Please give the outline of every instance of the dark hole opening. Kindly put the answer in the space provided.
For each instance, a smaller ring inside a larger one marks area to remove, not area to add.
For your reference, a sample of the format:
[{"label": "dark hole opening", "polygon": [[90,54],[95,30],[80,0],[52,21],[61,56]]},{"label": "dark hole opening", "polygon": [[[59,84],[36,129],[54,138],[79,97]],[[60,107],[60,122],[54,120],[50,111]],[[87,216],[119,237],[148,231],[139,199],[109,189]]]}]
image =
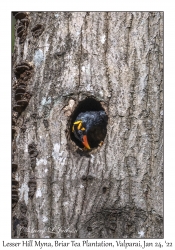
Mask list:
[{"label": "dark hole opening", "polygon": [[103,193],[106,193],[107,189],[107,187],[103,187]]},{"label": "dark hole opening", "polygon": [[[70,125],[70,136],[71,140],[75,142],[78,147],[83,148],[84,148],[84,146],[81,141],[77,139],[72,131],[72,127],[78,115],[83,112],[92,111],[105,111],[100,102],[91,97],[89,97],[84,100],[79,102],[79,103],[75,109],[71,116]],[[99,125],[101,126],[92,126],[92,128],[88,131],[87,136],[88,141],[90,148],[94,148],[98,147],[100,143],[103,143],[103,141],[106,135],[107,131],[107,121],[105,124],[105,122],[101,124]],[[107,118],[107,114],[105,112],[106,116]]]},{"label": "dark hole opening", "polygon": [[91,227],[87,227],[88,232],[89,231],[92,231],[92,228]]}]

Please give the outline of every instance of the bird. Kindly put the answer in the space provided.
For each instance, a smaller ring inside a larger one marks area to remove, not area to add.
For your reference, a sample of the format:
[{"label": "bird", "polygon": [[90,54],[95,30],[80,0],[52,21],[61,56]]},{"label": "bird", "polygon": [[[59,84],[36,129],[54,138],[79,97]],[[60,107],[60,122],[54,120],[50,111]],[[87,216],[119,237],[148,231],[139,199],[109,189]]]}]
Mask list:
[{"label": "bird", "polygon": [[108,118],[105,112],[106,111],[99,110],[101,111],[88,111],[79,113],[74,122],[73,123],[72,129],[72,133],[74,133],[74,136],[83,144],[85,148],[83,149],[88,150],[89,150],[94,147],[97,147],[98,145],[102,145],[104,139],[107,131],[106,127],[107,125]]}]

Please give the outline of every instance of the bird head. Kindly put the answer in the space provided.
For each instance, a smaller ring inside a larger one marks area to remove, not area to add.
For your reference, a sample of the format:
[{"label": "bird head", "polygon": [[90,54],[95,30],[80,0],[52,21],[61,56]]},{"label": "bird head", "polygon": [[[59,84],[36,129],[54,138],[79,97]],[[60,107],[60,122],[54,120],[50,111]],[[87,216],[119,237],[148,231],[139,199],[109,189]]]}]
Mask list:
[{"label": "bird head", "polygon": [[74,122],[72,127],[72,131],[77,139],[82,142],[82,144],[86,147],[84,148],[91,149],[88,142],[87,135],[87,131],[85,127],[83,126],[83,122],[80,120]]}]

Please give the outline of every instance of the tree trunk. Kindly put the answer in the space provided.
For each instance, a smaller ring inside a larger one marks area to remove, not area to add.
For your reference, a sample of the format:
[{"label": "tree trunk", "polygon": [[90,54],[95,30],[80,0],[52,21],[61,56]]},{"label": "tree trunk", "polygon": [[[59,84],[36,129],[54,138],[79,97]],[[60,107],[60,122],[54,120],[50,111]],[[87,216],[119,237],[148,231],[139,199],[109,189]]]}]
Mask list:
[{"label": "tree trunk", "polygon": [[[12,95],[13,116],[12,123],[12,218],[12,238],[163,238],[163,232],[163,12],[27,12],[15,13],[16,22],[16,30],[14,50],[12,61],[13,66]],[[108,116],[107,134],[102,145],[85,151],[75,139],[70,128],[77,114],[87,110],[104,110]]]}]

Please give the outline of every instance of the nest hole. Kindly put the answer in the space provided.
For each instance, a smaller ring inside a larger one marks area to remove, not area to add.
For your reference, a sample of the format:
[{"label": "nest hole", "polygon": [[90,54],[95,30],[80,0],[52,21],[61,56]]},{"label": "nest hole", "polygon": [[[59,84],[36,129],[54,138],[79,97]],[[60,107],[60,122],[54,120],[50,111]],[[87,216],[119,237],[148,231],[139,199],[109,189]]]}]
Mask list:
[{"label": "nest hole", "polygon": [[[78,115],[83,112],[92,111],[105,111],[100,102],[95,99],[91,97],[88,97],[82,101],[79,102],[72,114],[70,118],[69,127],[70,139],[80,148],[84,148],[84,146],[81,141],[77,139],[72,131],[72,127]],[[103,125],[97,128],[96,127],[89,131],[87,135],[88,141],[89,144],[91,149],[96,148],[102,145],[106,135],[107,131],[107,122],[103,127]],[[99,136],[100,132],[101,134],[100,139]]]}]

